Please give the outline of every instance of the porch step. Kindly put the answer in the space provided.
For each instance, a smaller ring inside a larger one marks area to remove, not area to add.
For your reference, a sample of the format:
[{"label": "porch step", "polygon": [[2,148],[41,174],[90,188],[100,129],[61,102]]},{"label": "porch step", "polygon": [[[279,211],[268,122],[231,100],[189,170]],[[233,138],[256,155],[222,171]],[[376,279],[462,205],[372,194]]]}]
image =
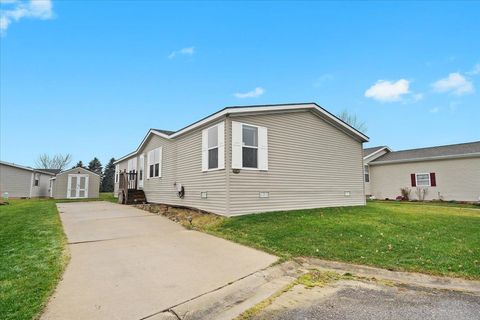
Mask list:
[{"label": "porch step", "polygon": [[144,203],[146,202],[146,198],[145,194],[143,190],[128,190],[127,203],[128,204],[133,204]]}]

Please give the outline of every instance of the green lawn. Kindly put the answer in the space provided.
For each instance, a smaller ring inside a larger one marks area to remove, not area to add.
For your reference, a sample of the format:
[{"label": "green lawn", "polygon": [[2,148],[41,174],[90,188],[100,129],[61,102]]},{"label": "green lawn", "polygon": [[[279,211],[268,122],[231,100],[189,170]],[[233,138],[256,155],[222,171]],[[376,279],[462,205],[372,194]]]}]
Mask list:
[{"label": "green lawn", "polygon": [[55,204],[54,200],[11,200],[9,205],[0,205],[0,319],[34,319],[42,309],[48,298],[54,289],[68,260],[68,255],[65,249],[66,240]]},{"label": "green lawn", "polygon": [[285,258],[305,256],[370,265],[396,270],[403,270],[476,279],[480,279],[480,210],[471,208],[395,202],[370,202],[364,207],[331,208],[257,214],[226,219],[222,223],[210,226],[206,231],[225,238],[270,252]]}]

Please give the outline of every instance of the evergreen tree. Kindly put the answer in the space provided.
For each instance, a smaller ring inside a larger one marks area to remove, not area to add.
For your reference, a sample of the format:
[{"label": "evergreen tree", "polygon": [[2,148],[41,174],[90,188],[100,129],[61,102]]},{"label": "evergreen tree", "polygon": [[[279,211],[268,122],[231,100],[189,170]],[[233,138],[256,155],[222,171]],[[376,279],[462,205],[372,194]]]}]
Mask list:
[{"label": "evergreen tree", "polygon": [[109,162],[106,166],[104,172],[102,181],[101,186],[101,192],[113,192],[114,190],[114,185],[115,169],[114,158],[111,158]]},{"label": "evergreen tree", "polygon": [[82,161],[81,160],[73,167],[72,168],[72,169],[78,167],[84,168],[84,165]]},{"label": "evergreen tree", "polygon": [[101,177],[102,177],[102,174],[103,168],[101,163],[97,157],[93,157],[95,158],[89,162],[88,166],[88,170],[89,170],[97,174]]}]

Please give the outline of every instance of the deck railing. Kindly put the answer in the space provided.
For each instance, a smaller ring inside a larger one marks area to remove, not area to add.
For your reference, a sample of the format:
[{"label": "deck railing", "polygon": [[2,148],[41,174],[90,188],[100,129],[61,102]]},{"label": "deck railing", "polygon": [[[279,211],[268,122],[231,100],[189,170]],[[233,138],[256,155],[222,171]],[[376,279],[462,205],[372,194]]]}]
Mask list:
[{"label": "deck railing", "polygon": [[136,171],[132,171],[128,172],[125,171],[120,173],[119,185],[119,189],[122,190],[137,190],[138,186],[138,180],[137,178],[138,174]]}]

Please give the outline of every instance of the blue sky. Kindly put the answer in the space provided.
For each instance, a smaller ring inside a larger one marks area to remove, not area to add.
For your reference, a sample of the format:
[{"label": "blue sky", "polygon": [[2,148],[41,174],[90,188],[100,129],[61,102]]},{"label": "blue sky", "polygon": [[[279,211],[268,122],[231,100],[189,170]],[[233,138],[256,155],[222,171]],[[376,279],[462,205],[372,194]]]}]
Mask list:
[{"label": "blue sky", "polygon": [[112,157],[119,157],[135,149],[149,128],[178,129],[226,106],[315,101],[334,114],[346,109],[367,123],[368,146],[388,145],[395,150],[480,140],[480,40],[480,2],[361,3],[289,2],[241,2],[171,3],[152,1],[46,1],[38,2],[1,0],[0,97],[0,156],[2,160],[33,166],[39,154],[72,153],[74,160],[87,162],[97,155],[103,163]]}]

